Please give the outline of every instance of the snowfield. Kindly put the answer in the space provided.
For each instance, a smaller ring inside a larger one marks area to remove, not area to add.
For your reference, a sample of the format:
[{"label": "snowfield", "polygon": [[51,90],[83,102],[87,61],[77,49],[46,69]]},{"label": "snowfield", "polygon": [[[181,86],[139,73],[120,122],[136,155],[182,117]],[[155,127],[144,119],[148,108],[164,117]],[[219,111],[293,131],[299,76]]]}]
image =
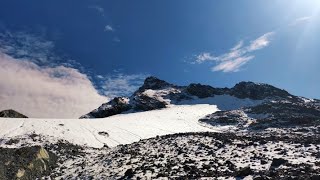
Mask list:
[{"label": "snowfield", "polygon": [[[6,139],[26,137],[31,134],[36,134],[41,135],[51,142],[54,142],[60,139],[68,141],[75,144],[98,148],[105,146],[112,147],[122,144],[129,144],[144,139],[162,135],[187,132],[206,132],[204,131],[219,132],[229,127],[215,127],[205,126],[199,123],[198,120],[208,114],[213,113],[219,110],[216,105],[201,104],[199,105],[172,105],[168,108],[144,112],[117,115],[101,119],[35,119],[31,118],[25,119],[0,118],[0,138]],[[10,147],[10,145],[5,145],[6,146]],[[3,146],[5,144],[0,143]]]}]

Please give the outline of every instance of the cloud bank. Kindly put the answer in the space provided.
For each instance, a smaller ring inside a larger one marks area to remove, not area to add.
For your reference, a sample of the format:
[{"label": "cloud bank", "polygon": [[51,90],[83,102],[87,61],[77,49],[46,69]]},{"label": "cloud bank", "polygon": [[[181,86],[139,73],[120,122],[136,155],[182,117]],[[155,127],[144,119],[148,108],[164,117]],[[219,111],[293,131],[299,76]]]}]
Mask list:
[{"label": "cloud bank", "polygon": [[198,63],[199,64],[210,61],[215,63],[217,64],[210,69],[213,71],[232,72],[236,72],[240,70],[242,66],[246,64],[251,60],[255,58],[255,56],[251,54],[258,50],[262,49],[270,45],[271,37],[276,33],[274,32],[269,32],[264,34],[256,39],[252,41],[246,46],[244,46],[244,42],[243,40],[239,42],[232,48],[228,52],[218,56],[215,56],[209,52],[204,52],[197,55],[195,60],[194,63]]},{"label": "cloud bank", "polygon": [[[51,41],[46,40],[44,37],[37,36],[26,32],[8,32],[0,33],[0,111],[6,109],[14,109],[30,117],[43,118],[77,118],[89,112],[114,97],[119,96],[126,96],[130,95],[142,85],[144,80],[148,76],[145,74],[124,74],[115,70],[111,75],[104,76],[102,75],[94,75],[89,72],[90,78],[85,74],[81,73],[78,69],[85,71],[82,66],[75,61],[59,56],[55,52],[55,44]],[[105,29],[115,31],[111,26]]]},{"label": "cloud bank", "polygon": [[301,17],[296,19],[291,23],[290,22],[289,26],[295,26],[300,24],[303,23],[313,20],[311,19],[314,17],[310,16],[303,16],[305,17]]},{"label": "cloud bank", "polygon": [[76,69],[60,66],[43,68],[30,61],[17,60],[10,56],[0,52],[0,109],[14,109],[30,117],[41,118],[77,118],[95,108],[101,104],[107,101],[106,97],[99,95],[97,91],[92,84],[86,75],[81,73]]}]

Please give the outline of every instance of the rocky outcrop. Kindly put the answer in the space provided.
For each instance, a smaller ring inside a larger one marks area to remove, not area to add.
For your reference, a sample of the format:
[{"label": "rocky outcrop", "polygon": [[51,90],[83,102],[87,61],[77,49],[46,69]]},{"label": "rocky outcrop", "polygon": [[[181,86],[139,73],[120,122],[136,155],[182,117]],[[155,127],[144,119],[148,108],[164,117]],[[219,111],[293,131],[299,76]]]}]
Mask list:
[{"label": "rocky outcrop", "polygon": [[243,99],[246,98],[257,100],[261,100],[267,98],[289,98],[287,97],[291,95],[286,91],[267,84],[259,84],[251,82],[241,82],[237,84],[234,87],[230,89],[230,95]]},{"label": "rocky outcrop", "polygon": [[8,110],[4,110],[0,112],[0,117],[9,118],[28,118],[28,117],[14,110],[10,109]]},{"label": "rocky outcrop", "polygon": [[133,99],[135,103],[134,104],[134,109],[140,111],[146,111],[158,109],[165,108],[167,104],[166,102],[158,100],[159,99],[153,98],[143,94],[140,94],[136,96]]},{"label": "rocky outcrop", "polygon": [[130,110],[132,108],[130,104],[129,103],[129,99],[124,97],[117,97],[107,103],[104,104],[100,106],[100,107],[85,115],[80,117],[81,118],[101,118],[110,116],[122,113],[123,112]]},{"label": "rocky outcrop", "polygon": [[251,124],[251,128],[260,129],[272,127],[304,127],[315,126],[320,125],[320,111],[318,106],[314,106],[309,103],[299,103],[287,101],[270,101],[272,102],[267,102],[263,104],[248,108],[246,112],[250,114],[254,117],[257,117],[255,123]]},{"label": "rocky outcrop", "polygon": [[220,95],[229,93],[229,89],[227,88],[214,88],[208,85],[196,84],[190,84],[190,85],[186,87],[186,92],[191,95],[196,96],[200,98],[214,97],[214,95]]},{"label": "rocky outcrop", "polygon": [[205,123],[209,124],[213,126],[220,125],[234,125],[243,127],[243,126],[247,124],[249,119],[247,115],[241,110],[231,110],[229,111],[219,111],[215,113],[211,114],[208,115],[203,118],[200,119],[199,122]]},{"label": "rocky outcrop", "polygon": [[146,111],[164,108],[166,107],[167,103],[163,101],[161,101],[155,97],[149,96],[143,93],[147,90],[157,90],[164,89],[170,87],[178,87],[174,85],[166,82],[155,77],[152,76],[145,79],[144,84],[130,97],[117,97],[109,102],[102,105],[98,108],[87,114],[80,117],[81,118],[103,118],[122,113],[129,110],[134,111]]},{"label": "rocky outcrop", "polygon": [[28,180],[40,178],[44,176],[50,175],[51,171],[56,167],[57,158],[56,155],[39,146],[31,146],[33,147],[11,148],[0,148],[0,179],[7,180],[15,179]]},{"label": "rocky outcrop", "polygon": [[245,126],[251,129],[260,130],[268,128],[286,128],[303,127],[320,126],[320,108],[312,102],[295,101],[297,100],[280,100],[278,101],[272,100],[250,107],[243,107],[239,109],[235,110],[224,111],[220,111],[210,114],[205,117],[200,119],[199,121],[213,126],[218,125],[233,125],[239,128],[244,128]]}]

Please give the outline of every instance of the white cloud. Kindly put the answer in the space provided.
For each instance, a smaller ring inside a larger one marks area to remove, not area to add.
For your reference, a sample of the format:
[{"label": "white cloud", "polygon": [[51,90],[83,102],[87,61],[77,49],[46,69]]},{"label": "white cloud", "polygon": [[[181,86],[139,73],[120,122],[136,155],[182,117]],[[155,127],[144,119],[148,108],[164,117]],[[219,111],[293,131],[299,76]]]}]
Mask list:
[{"label": "white cloud", "polygon": [[203,53],[202,53],[196,56],[196,63],[202,63],[206,61],[212,60],[216,60],[216,57],[211,54],[212,53],[205,52]]},{"label": "white cloud", "polygon": [[219,56],[218,60],[221,61],[228,61],[241,56],[245,54],[247,52],[243,49],[238,49],[234,50],[231,50],[231,51],[220,56]]},{"label": "white cloud", "polygon": [[269,32],[265,34],[250,42],[248,46],[244,46],[244,41],[241,41],[237,43],[234,47],[230,49],[230,51],[219,56],[215,56],[210,53],[206,52],[200,53],[200,54],[196,56],[195,63],[203,63],[207,61],[213,61],[217,63],[214,67],[211,68],[212,71],[232,72],[236,72],[240,70],[240,68],[251,60],[255,58],[255,56],[250,54],[256,51],[262,49],[270,45],[271,37],[276,33],[274,32]]},{"label": "white cloud", "polygon": [[268,46],[269,45],[271,36],[274,35],[274,32],[269,32],[265,34],[253,41],[252,40],[248,48],[248,52],[250,52],[264,48]]},{"label": "white cloud", "polygon": [[239,49],[243,46],[244,42],[242,39],[239,43],[232,48],[231,47],[231,51],[235,51]]},{"label": "white cloud", "polygon": [[107,31],[111,32],[115,31],[114,28],[110,25],[106,25],[104,31]]},{"label": "white cloud", "polygon": [[121,42],[121,41],[118,37],[114,37],[113,40],[113,41],[117,43]]},{"label": "white cloud", "polygon": [[289,26],[295,26],[301,23],[307,22],[311,20],[312,18],[312,16],[304,16],[306,17],[302,17],[295,19],[291,24],[290,22]]},{"label": "white cloud", "polygon": [[103,80],[104,84],[102,87],[103,87],[104,94],[109,97],[124,96],[128,96],[132,94],[135,91],[142,85],[144,80],[148,75],[144,74],[135,74],[131,75],[119,74],[117,75],[104,77],[106,78]]},{"label": "white cloud", "polygon": [[101,16],[105,16],[105,11],[103,7],[97,5],[93,5],[88,7],[88,8],[92,9],[99,13]]},{"label": "white cloud", "polygon": [[102,79],[105,78],[101,75],[100,75],[95,76],[99,79]]},{"label": "white cloud", "polygon": [[213,67],[212,66],[212,71],[232,72],[235,72],[239,71],[240,67],[244,65],[252,59],[255,57],[253,56],[246,56],[244,57],[238,57],[232,60],[228,61],[223,61],[217,65]]},{"label": "white cloud", "polygon": [[47,118],[77,118],[102,104],[107,101],[107,97],[99,95],[97,91],[92,84],[86,75],[81,73],[76,69],[60,66],[43,68],[30,61],[24,61],[16,59],[3,53],[0,53],[0,109],[14,109],[30,117]]}]

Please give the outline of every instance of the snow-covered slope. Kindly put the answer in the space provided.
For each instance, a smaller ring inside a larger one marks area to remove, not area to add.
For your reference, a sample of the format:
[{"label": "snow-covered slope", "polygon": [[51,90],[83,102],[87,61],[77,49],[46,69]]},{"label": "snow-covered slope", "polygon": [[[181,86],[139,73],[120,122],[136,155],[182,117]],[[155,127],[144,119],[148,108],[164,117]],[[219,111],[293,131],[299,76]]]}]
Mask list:
[{"label": "snow-covered slope", "polygon": [[35,134],[42,135],[47,141],[54,142],[60,139],[66,140],[72,143],[94,147],[101,147],[105,145],[112,147],[121,144],[127,144],[138,141],[142,139],[154,137],[158,135],[172,134],[176,133],[185,132],[217,131],[222,130],[218,127],[216,128],[212,128],[205,127],[198,122],[200,118],[210,113],[216,112],[219,109],[214,105],[203,104],[201,105],[186,105],[172,106],[166,109],[118,115],[100,119],[23,119],[17,119],[13,120],[8,118],[0,118],[0,138],[7,139],[20,137],[21,141],[20,144],[23,143],[22,139],[26,138],[27,142],[29,134]]}]

